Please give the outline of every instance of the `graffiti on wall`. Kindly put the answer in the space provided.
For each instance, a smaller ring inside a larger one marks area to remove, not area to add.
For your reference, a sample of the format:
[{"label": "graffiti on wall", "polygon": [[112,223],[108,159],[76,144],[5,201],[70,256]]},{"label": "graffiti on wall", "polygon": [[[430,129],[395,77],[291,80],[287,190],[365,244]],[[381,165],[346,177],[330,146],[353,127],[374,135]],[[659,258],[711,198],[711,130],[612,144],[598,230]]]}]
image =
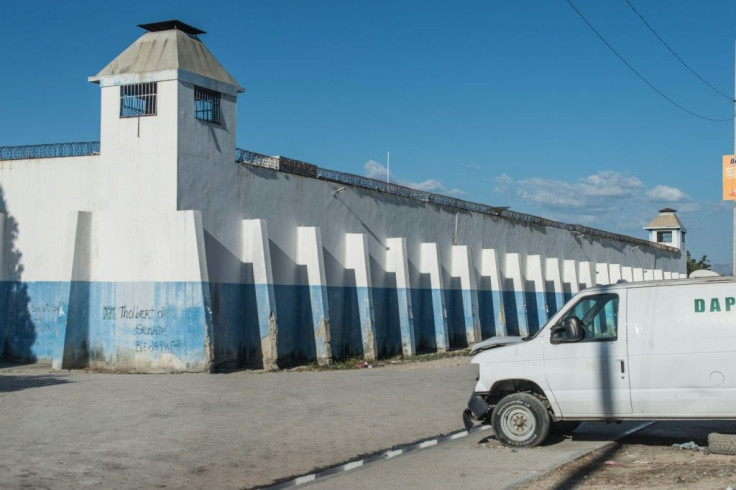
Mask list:
[{"label": "graffiti on wall", "polygon": [[170,330],[166,325],[166,313],[164,308],[148,307],[122,305],[124,306],[103,306],[103,320],[112,321],[120,321],[128,325],[135,338],[135,353],[171,353],[179,351],[184,344],[179,338],[169,338]]}]

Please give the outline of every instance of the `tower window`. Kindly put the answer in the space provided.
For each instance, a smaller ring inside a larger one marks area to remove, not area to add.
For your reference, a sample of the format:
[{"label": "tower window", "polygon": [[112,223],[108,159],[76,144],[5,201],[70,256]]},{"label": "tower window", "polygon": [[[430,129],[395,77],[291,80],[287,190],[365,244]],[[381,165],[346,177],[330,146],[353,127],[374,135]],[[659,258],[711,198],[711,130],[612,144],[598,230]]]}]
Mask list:
[{"label": "tower window", "polygon": [[658,231],[657,234],[657,242],[660,243],[672,243],[672,232],[670,231]]},{"label": "tower window", "polygon": [[150,82],[148,83],[125,85],[120,87],[120,95],[121,99],[120,110],[120,117],[123,118],[145,116],[156,115],[157,111],[157,82]]},{"label": "tower window", "polygon": [[221,112],[220,107],[221,93],[200,87],[195,86],[194,97],[194,112],[195,118],[203,121],[217,124],[221,124]]}]

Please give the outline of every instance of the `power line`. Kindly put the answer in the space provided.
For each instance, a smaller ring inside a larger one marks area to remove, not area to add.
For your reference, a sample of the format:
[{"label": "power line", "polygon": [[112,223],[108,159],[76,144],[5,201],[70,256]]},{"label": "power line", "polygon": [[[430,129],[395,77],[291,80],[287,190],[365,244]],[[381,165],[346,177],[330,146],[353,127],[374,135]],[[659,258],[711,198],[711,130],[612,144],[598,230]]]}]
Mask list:
[{"label": "power line", "polygon": [[675,57],[682,65],[707,86],[733,103],[734,101],[733,97],[726,94],[712,85],[702,77],[683,60],[662,38],[646,20],[642,15],[632,4],[629,0],[625,0],[634,13],[639,17],[644,24],[657,38]]},{"label": "power line", "polygon": [[585,17],[570,0],[566,0],[567,2],[580,17],[584,22],[599,38],[630,70],[653,90],[662,97],[673,105],[685,112],[701,119],[716,122],[720,122],[731,121],[731,118],[725,119],[716,119],[703,116],[688,109],[676,102],[665,94],[641,74],[621,55],[615,49]]}]

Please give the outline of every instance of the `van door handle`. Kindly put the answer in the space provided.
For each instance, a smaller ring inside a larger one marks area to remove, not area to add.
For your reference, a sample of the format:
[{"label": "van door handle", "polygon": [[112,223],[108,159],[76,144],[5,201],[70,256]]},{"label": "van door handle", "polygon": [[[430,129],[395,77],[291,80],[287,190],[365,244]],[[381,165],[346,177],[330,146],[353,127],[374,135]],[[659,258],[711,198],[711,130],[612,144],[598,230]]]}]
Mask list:
[{"label": "van door handle", "polygon": [[624,360],[618,360],[620,367],[620,372],[622,376],[622,378],[625,373],[625,364]]}]

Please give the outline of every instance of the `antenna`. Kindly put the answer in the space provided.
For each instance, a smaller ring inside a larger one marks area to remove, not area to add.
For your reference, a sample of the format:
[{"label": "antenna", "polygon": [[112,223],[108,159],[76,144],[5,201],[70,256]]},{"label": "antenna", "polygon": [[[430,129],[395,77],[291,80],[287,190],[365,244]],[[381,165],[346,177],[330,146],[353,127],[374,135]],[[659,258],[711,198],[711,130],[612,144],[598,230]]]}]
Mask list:
[{"label": "antenna", "polygon": [[386,182],[387,184],[390,183],[390,151],[387,151],[387,163],[386,170],[387,168]]}]

